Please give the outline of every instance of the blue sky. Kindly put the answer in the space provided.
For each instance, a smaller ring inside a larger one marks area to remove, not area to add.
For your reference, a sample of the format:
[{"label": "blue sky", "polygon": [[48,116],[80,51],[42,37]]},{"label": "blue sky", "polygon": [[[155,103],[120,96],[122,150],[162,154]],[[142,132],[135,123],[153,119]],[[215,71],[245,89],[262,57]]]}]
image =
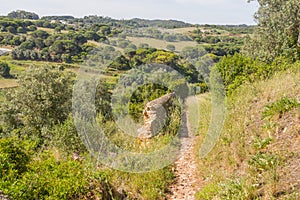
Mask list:
[{"label": "blue sky", "polygon": [[253,16],[258,7],[257,3],[247,3],[247,0],[0,0],[0,15],[5,15],[13,10],[26,10],[35,12],[41,16],[48,15],[72,15],[78,17],[89,15],[96,15],[107,16],[119,19],[141,18],[152,19],[175,19],[193,23],[206,24],[254,24]]}]

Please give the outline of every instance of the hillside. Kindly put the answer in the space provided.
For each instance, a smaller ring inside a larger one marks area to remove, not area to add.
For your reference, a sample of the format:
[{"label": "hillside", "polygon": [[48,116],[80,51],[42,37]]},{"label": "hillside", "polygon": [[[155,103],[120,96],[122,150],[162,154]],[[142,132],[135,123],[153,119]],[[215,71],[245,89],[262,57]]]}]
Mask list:
[{"label": "hillside", "polygon": [[[171,51],[183,57],[190,53],[199,51],[199,56],[203,57],[203,62],[207,62],[212,55],[216,55],[212,59],[215,61],[226,55],[232,55],[240,50],[245,36],[252,33],[253,31],[251,26],[240,26],[194,25],[174,20],[145,20],[141,19],[123,20],[118,20],[107,17],[99,16],[86,16],[82,18],[77,18],[70,16],[47,16],[39,18],[36,14],[24,11],[11,12],[8,16],[0,16],[0,62],[4,62],[8,64],[12,78],[0,77],[0,88],[16,87],[16,81],[12,79],[23,73],[28,66],[48,64],[59,66],[75,71],[81,64],[87,60],[89,55],[96,49],[100,49],[98,53],[106,55],[110,54],[115,55],[127,54],[142,48],[153,48]],[[2,55],[5,50],[11,53]]]},{"label": "hillside", "polygon": [[[258,25],[227,25],[191,24],[175,20],[143,19],[136,18],[128,20],[92,15],[77,18],[69,15],[49,16],[40,17],[35,13],[19,10],[10,12],[7,16],[0,16],[0,197],[16,200],[32,199],[43,200],[190,200],[198,199],[247,200],[300,199],[300,46],[299,19],[300,7],[299,0],[273,1],[258,0],[259,8],[254,17]],[[157,6],[160,2],[149,1]],[[184,5],[189,1],[179,1]]]},{"label": "hillside", "polygon": [[[208,156],[203,159],[198,160],[198,170],[203,181],[202,188],[196,196],[199,199],[300,199],[300,184],[299,186],[300,174],[299,168],[300,160],[300,139],[299,135],[300,131],[300,66],[298,62],[293,68],[277,74],[269,80],[261,81],[257,81],[252,84],[246,84],[241,87],[228,98],[227,109],[227,116],[221,136],[215,148]],[[210,96],[206,94],[198,97],[201,102],[201,109],[203,113],[199,133],[200,139],[194,152],[199,153],[204,136],[202,133],[207,132],[210,115],[209,102]],[[206,100],[203,104],[203,99]]]}]

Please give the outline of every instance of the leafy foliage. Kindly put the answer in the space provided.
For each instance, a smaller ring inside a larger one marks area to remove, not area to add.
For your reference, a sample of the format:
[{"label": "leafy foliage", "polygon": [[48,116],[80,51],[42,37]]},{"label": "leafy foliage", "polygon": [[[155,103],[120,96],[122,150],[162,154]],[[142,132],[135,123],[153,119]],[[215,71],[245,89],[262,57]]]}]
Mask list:
[{"label": "leafy foliage", "polygon": [[[40,135],[43,129],[48,129],[55,124],[62,123],[68,116],[71,110],[72,78],[73,75],[48,66],[42,66],[44,67],[36,68],[32,67],[28,69],[27,73],[19,78],[19,85],[18,89],[10,91],[7,95],[7,100],[5,104],[2,104],[2,109],[4,112],[5,121],[11,128],[15,128],[24,126],[32,130],[36,130],[39,135]],[[43,137],[49,137],[48,135]]]},{"label": "leafy foliage", "polygon": [[[174,175],[171,170],[171,167],[166,167],[166,168],[151,172],[147,173],[141,173],[137,174],[121,172],[119,171],[111,170],[107,172],[108,176],[111,180],[114,185],[118,185],[120,190],[124,190],[127,198],[132,199],[142,199],[149,200],[156,199],[160,200],[161,199],[165,199],[165,194],[167,193],[166,189],[171,182],[174,178]],[[126,184],[122,184],[122,182],[125,183]]]},{"label": "leafy foliage", "polygon": [[147,64],[156,63],[166,65],[173,68],[175,70],[176,70],[184,76],[185,76],[188,81],[193,82],[198,82],[199,80],[199,74],[195,67],[191,64],[188,62],[184,60],[179,56],[172,52],[151,48],[149,49],[138,49],[134,51],[128,52],[126,56],[125,57],[121,56],[121,57],[116,59],[115,62],[112,63],[110,67],[112,68],[116,68],[120,69],[121,68],[118,66],[123,66],[128,68],[134,68],[140,65]]},{"label": "leafy foliage", "polygon": [[111,198],[112,193],[108,193],[111,189],[104,174],[100,172],[92,172],[91,169],[85,167],[80,162],[68,159],[57,158],[49,152],[45,151],[35,160],[24,150],[24,145],[19,141],[12,139],[0,139],[0,150],[1,170],[2,172],[0,182],[1,190],[10,197],[17,200],[30,199],[53,199],[57,200],[62,199],[80,199],[91,196],[93,198]]},{"label": "leafy foliage", "polygon": [[12,18],[27,19],[31,19],[35,20],[39,19],[39,16],[38,15],[34,13],[21,10],[16,10],[18,11],[13,11],[8,14],[7,16]]},{"label": "leafy foliage", "polygon": [[300,9],[299,0],[287,0],[283,1],[275,0],[257,0],[260,6],[258,11],[255,15],[255,19],[258,21],[258,25],[255,30],[254,37],[250,39],[250,37],[246,43],[245,52],[253,58],[258,58],[268,62],[272,62],[276,57],[280,56],[284,56],[293,59],[299,59],[300,53],[300,33],[299,28],[300,20],[299,15]]},{"label": "leafy foliage", "polygon": [[170,90],[167,88],[163,86],[156,84],[151,83],[153,84],[142,85],[144,86],[140,87],[132,94],[129,105],[129,113],[133,118],[134,120],[139,121],[142,119],[142,116],[145,105],[148,102],[158,98],[164,95],[165,94],[170,93]]},{"label": "leafy foliage", "polygon": [[255,61],[248,57],[246,57],[240,54],[236,54],[233,56],[227,56],[225,57],[218,63],[215,66],[219,71],[223,80],[223,82],[227,91],[229,91],[233,90],[239,86],[243,83],[247,81],[255,80],[255,79],[260,76],[256,74],[259,73],[259,69],[261,72],[265,72],[264,66],[263,63],[260,63]]},{"label": "leafy foliage", "polygon": [[15,177],[18,177],[27,170],[27,165],[29,162],[31,158],[30,159],[29,151],[26,151],[26,142],[19,141],[14,139],[15,138],[0,138],[0,164],[1,162],[0,169],[0,180],[3,180],[0,182],[0,186],[5,184],[6,181],[9,181]]},{"label": "leafy foliage", "polygon": [[65,153],[69,154],[78,153],[82,153],[86,152],[86,149],[79,135],[78,134],[75,126],[73,117],[70,114],[69,117],[62,123],[55,125],[50,132],[53,137],[52,136],[51,144],[56,147],[64,151]]},{"label": "leafy foliage", "polygon": [[[254,60],[249,57],[245,56],[241,54],[234,54],[236,55],[223,57],[220,62],[213,66],[218,69],[220,73],[224,83],[226,90],[230,93],[245,82],[253,82],[257,80],[262,80],[271,77],[275,72],[284,70],[292,66],[289,60],[281,57],[274,60],[272,64],[267,64],[258,60]],[[297,63],[294,65],[298,65]]]},{"label": "leafy foliage", "polygon": [[10,68],[7,63],[3,62],[0,61],[0,76],[4,77],[5,78],[11,78],[12,76],[10,74]]},{"label": "leafy foliage", "polygon": [[297,101],[297,99],[293,99],[286,97],[281,98],[281,99],[266,106],[262,116],[264,118],[268,118],[273,116],[277,114],[281,115],[292,110],[293,109],[300,106],[300,102]]}]

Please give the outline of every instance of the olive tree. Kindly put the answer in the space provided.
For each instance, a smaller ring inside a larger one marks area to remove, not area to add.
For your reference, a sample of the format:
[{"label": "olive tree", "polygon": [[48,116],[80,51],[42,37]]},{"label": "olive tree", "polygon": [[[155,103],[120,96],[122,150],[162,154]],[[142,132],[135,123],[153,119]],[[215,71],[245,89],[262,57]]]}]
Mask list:
[{"label": "olive tree", "polygon": [[74,74],[64,72],[56,68],[49,66],[45,66],[41,67],[30,67],[26,73],[18,79],[19,87],[9,92],[6,96],[6,102],[0,106],[3,112],[5,121],[10,128],[10,129],[24,127],[28,128],[35,131],[34,133],[40,135],[43,129],[50,129],[53,125],[61,123],[66,119],[71,111],[72,83]]},{"label": "olive tree", "polygon": [[[300,7],[299,0],[256,0],[259,4],[259,9],[254,16],[258,24],[253,37],[249,38],[245,46],[244,52],[254,58],[259,58],[264,61],[271,62],[275,57],[282,56],[289,57],[293,59],[299,58],[300,54]],[[247,0],[250,1],[255,1],[253,0]]]}]

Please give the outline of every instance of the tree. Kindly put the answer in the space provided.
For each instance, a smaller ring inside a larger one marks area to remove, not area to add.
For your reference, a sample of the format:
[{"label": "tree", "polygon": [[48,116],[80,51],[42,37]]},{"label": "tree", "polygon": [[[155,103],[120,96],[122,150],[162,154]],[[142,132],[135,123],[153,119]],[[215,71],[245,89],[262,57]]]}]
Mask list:
[{"label": "tree", "polygon": [[43,22],[42,27],[47,28],[52,28],[52,26],[50,22],[48,21],[44,21],[44,24]]},{"label": "tree", "polygon": [[35,38],[47,39],[49,37],[49,33],[48,33],[45,31],[41,30],[37,30],[33,32],[32,31],[31,36]]},{"label": "tree", "polygon": [[54,43],[50,48],[51,52],[53,52],[55,54],[70,54],[72,56],[77,54],[81,52],[82,51],[81,47],[76,44],[72,41],[68,40],[58,40],[54,42]]},{"label": "tree", "polygon": [[28,31],[33,31],[37,30],[37,29],[35,25],[31,25],[27,27]]},{"label": "tree", "polygon": [[166,33],[165,33],[163,37],[164,40],[169,42],[173,42],[176,41],[176,36]]},{"label": "tree", "polygon": [[14,40],[11,40],[11,45],[18,46],[22,43],[21,40],[21,38],[17,36],[12,39]]},{"label": "tree", "polygon": [[140,45],[139,43],[139,48],[149,48],[150,47],[149,44],[145,43],[141,43]]},{"label": "tree", "polygon": [[45,45],[42,39],[40,38],[36,38],[34,41],[36,47],[40,49],[42,49],[46,46]]},{"label": "tree", "polygon": [[9,26],[6,28],[8,32],[13,34],[17,33],[17,29],[13,26]]},{"label": "tree", "polygon": [[5,78],[9,78],[11,77],[10,72],[10,68],[6,62],[2,62],[1,60],[0,65],[0,76],[1,76]]},{"label": "tree", "polygon": [[121,40],[123,41],[120,41],[118,45],[119,47],[124,49],[125,48],[129,45],[129,42],[125,40]]},{"label": "tree", "polygon": [[101,38],[100,37],[96,32],[92,31],[88,31],[85,33],[85,37],[89,40],[92,40],[97,41]]},{"label": "tree", "polygon": [[180,53],[180,57],[181,56],[186,59],[189,60],[199,60],[199,58],[203,56],[207,53],[203,47],[199,45],[198,45],[194,47],[184,47]]},{"label": "tree", "polygon": [[36,14],[32,12],[29,12],[21,10],[16,10],[18,11],[13,11],[8,14],[7,16],[11,18],[27,19],[29,19],[38,20],[39,18],[40,17]]},{"label": "tree", "polygon": [[131,43],[127,46],[128,49],[135,50],[137,49],[136,45],[135,45]]},{"label": "tree", "polygon": [[67,35],[69,38],[69,40],[73,40],[77,45],[82,45],[87,42],[87,39],[81,32],[77,33],[73,32],[75,31],[70,31]]},{"label": "tree", "polygon": [[[14,128],[22,126],[35,130],[35,134],[40,138],[43,129],[50,129],[53,125],[61,123],[67,118],[71,110],[72,84],[74,75],[70,73],[66,73],[50,66],[44,66],[42,67],[30,67],[27,72],[27,73],[20,77],[19,82],[19,87],[16,89],[9,92],[6,97],[7,99],[4,110],[5,121],[8,123],[9,127]],[[30,132],[25,133],[30,135]]]},{"label": "tree", "polygon": [[167,49],[171,51],[175,51],[176,47],[174,45],[170,44],[169,43],[166,47]]},{"label": "tree", "polygon": [[27,41],[23,42],[20,46],[19,49],[25,50],[28,49],[26,50],[31,50],[35,47],[35,43],[32,41]]},{"label": "tree", "polygon": [[101,26],[99,31],[102,35],[106,35],[110,34],[111,30],[109,26],[104,25],[102,26]]},{"label": "tree", "polygon": [[81,140],[74,123],[74,120],[71,114],[70,114],[66,120],[61,124],[55,125],[51,131],[53,136],[53,140],[52,143],[60,149],[61,149],[65,152],[69,153],[80,152],[85,152],[86,150],[85,146],[84,145]]},{"label": "tree", "polygon": [[26,28],[22,27],[18,27],[17,30],[18,33],[26,33]]},{"label": "tree", "polygon": [[63,26],[59,26],[61,25],[57,26],[56,26],[54,30],[55,30],[55,32],[59,33],[63,30]]},{"label": "tree", "polygon": [[[282,56],[291,57],[289,58],[295,59],[299,58],[300,54],[300,7],[299,0],[257,0],[260,6],[258,11],[255,15],[258,25],[255,31],[253,38],[249,38],[244,50],[245,53],[253,58],[259,58],[265,61],[271,62],[275,57]],[[253,1],[255,0],[248,0]]]}]

